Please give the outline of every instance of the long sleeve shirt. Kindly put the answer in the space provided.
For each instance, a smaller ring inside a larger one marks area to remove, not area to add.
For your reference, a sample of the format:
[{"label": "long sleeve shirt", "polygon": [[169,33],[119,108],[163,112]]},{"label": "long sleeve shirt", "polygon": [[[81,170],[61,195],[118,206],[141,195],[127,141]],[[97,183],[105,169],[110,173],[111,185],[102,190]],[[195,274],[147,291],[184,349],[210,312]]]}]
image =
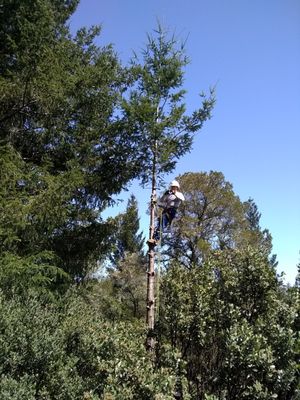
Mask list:
[{"label": "long sleeve shirt", "polygon": [[171,208],[171,207],[178,208],[179,204],[183,201],[185,200],[184,196],[181,192],[177,191],[174,193],[168,189],[160,199],[159,201],[159,205],[166,209]]}]

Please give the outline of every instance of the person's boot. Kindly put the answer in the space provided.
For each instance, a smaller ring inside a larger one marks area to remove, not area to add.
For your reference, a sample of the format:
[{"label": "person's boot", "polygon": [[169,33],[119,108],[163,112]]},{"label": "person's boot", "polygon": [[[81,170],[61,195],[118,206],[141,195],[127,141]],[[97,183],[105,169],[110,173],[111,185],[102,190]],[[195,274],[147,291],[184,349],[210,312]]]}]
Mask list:
[{"label": "person's boot", "polygon": [[147,242],[148,244],[152,244],[156,245],[157,241],[154,237],[153,239],[148,239]]}]

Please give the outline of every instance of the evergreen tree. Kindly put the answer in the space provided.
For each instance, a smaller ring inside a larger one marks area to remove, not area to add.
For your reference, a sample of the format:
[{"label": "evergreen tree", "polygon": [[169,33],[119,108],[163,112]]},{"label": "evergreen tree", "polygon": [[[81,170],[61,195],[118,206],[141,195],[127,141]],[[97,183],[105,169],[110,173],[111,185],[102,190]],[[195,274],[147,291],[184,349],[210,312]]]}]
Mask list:
[{"label": "evergreen tree", "polygon": [[249,229],[256,231],[260,229],[260,225],[259,224],[261,216],[261,214],[258,210],[258,208],[253,199],[249,198],[249,199],[246,204],[247,205],[246,210],[246,217],[249,223]]},{"label": "evergreen tree", "polygon": [[184,69],[188,62],[184,47],[174,36],[170,37],[159,23],[153,35],[149,35],[146,46],[142,53],[141,61],[136,55],[132,62],[133,72],[136,79],[127,100],[123,102],[124,111],[132,134],[137,143],[143,143],[141,148],[139,161],[143,171],[141,175],[143,184],[153,181],[153,172],[156,178],[161,179],[164,173],[172,172],[178,159],[185,154],[190,151],[193,139],[193,134],[202,128],[204,122],[211,117],[212,110],[215,102],[213,89],[208,97],[201,93],[201,106],[193,112],[191,116],[186,115],[186,106],[184,102],[186,93],[182,86],[184,81]]},{"label": "evergreen tree", "polygon": [[101,220],[101,212],[112,202],[112,196],[124,189],[130,180],[145,172],[140,160],[144,150],[144,138],[137,138],[121,116],[121,101],[123,92],[134,80],[129,69],[122,68],[111,46],[100,48],[94,44],[94,39],[99,33],[99,28],[81,29],[72,38],[67,22],[79,1],[56,1],[44,0],[23,2],[4,0],[1,5],[0,16],[0,40],[4,45],[0,58],[1,79],[0,84],[1,95],[0,104],[0,140],[1,168],[0,176],[1,198],[0,202],[1,238],[1,252],[10,252],[18,257],[24,257],[41,254],[45,251],[54,253],[54,264],[72,276],[82,277],[97,267],[96,260],[110,250],[109,238],[113,227]]},{"label": "evergreen tree", "polygon": [[[111,266],[108,269],[109,273],[108,278],[104,278],[98,285],[103,288],[107,287],[108,291],[104,291],[102,302],[105,297],[110,296],[110,301],[115,309],[115,313],[110,311],[111,315],[118,313],[119,318],[135,318],[144,316],[145,312],[146,284],[146,259],[143,248],[144,244],[143,232],[139,232],[139,221],[137,200],[132,193],[128,201],[125,213],[119,214],[114,220],[116,227],[116,233],[110,238],[114,244],[113,250],[109,257]],[[112,309],[109,304],[105,312]]]},{"label": "evergreen tree", "polygon": [[[257,246],[268,255],[270,255],[272,248],[272,237],[268,229],[261,230],[260,223],[261,213],[259,213],[258,208],[253,199],[250,198],[247,202],[244,203],[245,208],[245,212],[246,218],[248,222],[248,228],[243,234],[242,241],[247,245]],[[270,259],[270,264],[276,267],[277,263],[276,259],[276,255],[272,255]]]},{"label": "evergreen tree", "polygon": [[202,94],[202,103],[199,109],[193,112],[191,116],[186,115],[186,108],[184,102],[185,90],[182,89],[184,73],[184,69],[188,61],[184,51],[184,46],[180,45],[174,36],[170,38],[159,24],[154,36],[148,35],[148,41],[142,56],[142,63],[136,58],[133,62],[133,70],[135,74],[136,81],[127,101],[123,103],[124,111],[130,129],[137,142],[142,143],[139,161],[143,171],[141,175],[143,185],[151,181],[150,221],[149,253],[148,281],[147,286],[147,321],[149,329],[149,348],[153,349],[155,343],[150,337],[154,328],[154,312],[155,306],[154,283],[155,276],[154,261],[154,248],[155,244],[153,239],[155,218],[155,210],[157,178],[159,181],[164,174],[173,170],[179,157],[190,151],[194,133],[201,129],[204,121],[210,118],[214,102],[213,92],[209,98]]},{"label": "evergreen tree", "polygon": [[127,253],[137,254],[142,260],[144,257],[144,251],[143,253],[144,242],[143,233],[139,232],[140,226],[140,219],[138,213],[138,204],[135,196],[132,194],[129,199],[127,205],[125,213],[119,214],[113,221],[116,225],[116,231],[115,235],[110,239],[115,242],[115,246],[111,255],[111,260],[114,266],[116,266],[120,260],[124,260],[126,252]]},{"label": "evergreen tree", "polygon": [[295,287],[299,289],[300,291],[300,262],[297,266],[297,274],[295,280]]}]

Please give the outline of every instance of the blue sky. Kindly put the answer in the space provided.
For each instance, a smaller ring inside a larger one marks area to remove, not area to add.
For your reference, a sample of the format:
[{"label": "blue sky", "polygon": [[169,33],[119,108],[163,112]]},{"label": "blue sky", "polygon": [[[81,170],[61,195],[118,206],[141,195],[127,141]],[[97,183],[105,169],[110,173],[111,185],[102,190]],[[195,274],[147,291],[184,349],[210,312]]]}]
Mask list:
[{"label": "blue sky", "polygon": [[[300,256],[300,156],[300,0],[294,0],[105,0],[81,0],[79,7],[69,22],[73,31],[82,26],[101,25],[103,30],[96,44],[103,45],[112,43],[121,60],[126,64],[134,51],[138,52],[145,47],[147,33],[151,33],[159,21],[180,39],[186,40],[186,51],[191,61],[186,70],[184,86],[188,92],[186,99],[188,111],[198,107],[198,94],[202,91],[208,92],[211,86],[216,86],[217,101],[212,118],[196,136],[192,152],[179,160],[176,170],[165,180],[169,181],[176,175],[191,171],[221,171],[227,181],[232,182],[235,193],[244,201],[252,197],[261,213],[261,227],[269,229],[273,237],[273,250],[279,262],[278,272],[285,271],[287,282],[294,283]],[[142,189],[133,184],[132,190],[137,197],[141,214],[141,224],[147,235],[148,219],[146,211],[151,189]],[[126,202],[111,213],[125,210]]]}]

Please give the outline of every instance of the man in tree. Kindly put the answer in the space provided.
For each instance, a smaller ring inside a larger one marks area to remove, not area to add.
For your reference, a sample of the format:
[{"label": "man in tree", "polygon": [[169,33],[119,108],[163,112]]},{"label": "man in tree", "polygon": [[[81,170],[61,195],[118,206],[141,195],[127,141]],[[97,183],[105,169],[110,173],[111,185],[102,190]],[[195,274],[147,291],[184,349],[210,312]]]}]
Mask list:
[{"label": "man in tree", "polygon": [[210,250],[241,249],[249,246],[261,249],[267,256],[271,256],[272,238],[268,231],[260,228],[259,223],[260,215],[255,204],[252,199],[243,203],[234,192],[232,184],[226,180],[222,172],[210,171],[209,173],[203,172],[188,172],[178,177],[185,196],[185,205],[178,210],[178,217],[170,237],[166,237],[164,242],[166,254],[173,259],[179,260],[187,266],[193,264],[201,266]]},{"label": "man in tree", "polygon": [[163,209],[161,214],[157,220],[157,224],[154,235],[154,240],[160,240],[160,232],[162,232],[167,228],[171,226],[172,222],[176,216],[177,210],[181,202],[185,200],[184,195],[179,191],[180,187],[178,181],[174,180],[171,183],[170,187],[158,201],[158,206]]},{"label": "man in tree", "polygon": [[179,44],[173,35],[170,39],[159,24],[154,37],[148,34],[148,42],[142,54],[142,62],[135,58],[132,63],[136,79],[129,95],[122,103],[125,118],[128,127],[126,131],[131,133],[132,143],[136,140],[141,143],[138,159],[139,165],[145,173],[140,176],[143,186],[151,180],[150,222],[149,227],[148,253],[149,263],[147,274],[147,324],[149,329],[147,343],[148,350],[154,350],[154,342],[153,338],[155,301],[154,291],[155,271],[154,264],[155,254],[154,249],[156,242],[154,237],[155,229],[156,183],[166,173],[170,173],[174,168],[179,157],[190,151],[195,133],[202,128],[204,122],[211,117],[211,113],[215,102],[213,89],[210,92],[210,96],[200,95],[202,99],[200,107],[193,112],[190,116],[186,115],[186,106],[184,102],[185,91],[182,87],[184,79],[184,69],[188,62],[183,45]]}]

